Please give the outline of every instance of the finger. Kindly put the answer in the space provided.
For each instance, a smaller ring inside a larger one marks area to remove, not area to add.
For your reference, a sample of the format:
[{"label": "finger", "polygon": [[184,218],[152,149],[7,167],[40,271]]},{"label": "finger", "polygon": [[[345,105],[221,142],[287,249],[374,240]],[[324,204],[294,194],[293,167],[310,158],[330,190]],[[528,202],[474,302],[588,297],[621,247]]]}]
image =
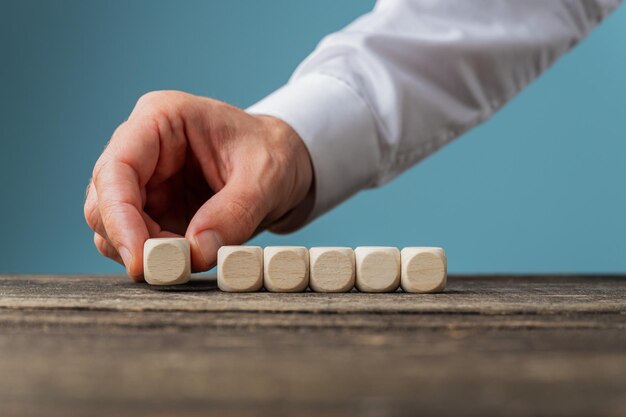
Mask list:
[{"label": "finger", "polygon": [[218,248],[223,245],[235,245],[243,243],[251,237],[267,213],[263,199],[263,194],[251,187],[247,181],[234,181],[229,183],[220,191],[213,196],[199,209],[190,222],[186,235],[191,244],[191,259],[194,270],[203,271],[215,266]]},{"label": "finger", "polygon": [[85,219],[90,228],[97,234],[106,239],[108,238],[106,234],[106,230],[102,221],[98,207],[98,201],[97,192],[93,183],[91,180],[88,189],[84,207],[84,213]]},{"label": "finger", "polygon": [[116,131],[109,145],[94,168],[93,182],[96,190],[98,202],[97,208],[108,240],[120,254],[130,276],[139,276],[143,273],[142,260],[143,244],[149,236],[149,232],[142,216],[143,210],[141,187],[145,186],[155,168],[159,153],[159,142],[156,136],[157,131],[148,121],[128,121]]},{"label": "finger", "polygon": [[[131,276],[142,273],[142,244],[148,237],[147,227],[141,221],[145,196],[141,194],[150,180],[154,186],[177,172],[184,165],[187,143],[186,134],[187,126],[195,123],[194,109],[190,95],[176,92],[156,92],[144,95],[138,102],[129,119],[117,129],[105,151],[99,160],[94,171],[93,181],[98,195],[98,208],[108,241],[119,251]],[[187,123],[185,117],[192,117]]]},{"label": "finger", "polygon": [[100,235],[94,232],[94,244],[100,254],[117,262],[122,265],[124,265],[122,259],[116,249],[104,238]]},{"label": "finger", "polygon": [[201,124],[197,119],[197,102],[192,95],[175,91],[155,91],[146,94],[139,99],[129,118],[129,121],[148,121],[155,134],[160,151],[154,168],[150,173],[149,181],[151,186],[158,185],[180,171],[186,162],[187,146],[187,135],[196,131],[197,125]]},{"label": "finger", "polygon": [[[124,265],[123,261],[116,249],[104,238],[96,233],[94,233],[94,243],[100,254],[113,260],[122,265]],[[140,282],[144,281],[143,275],[137,275],[130,277],[136,282]]]},{"label": "finger", "polygon": [[[90,181],[85,207],[85,216],[89,225],[95,231],[94,241],[101,254],[105,256],[110,257],[122,264],[121,258],[113,246],[108,240],[99,212],[97,202],[97,193],[92,181]],[[143,212],[142,217],[148,230],[150,237],[182,237],[182,235],[170,231],[162,230],[162,226],[151,218],[147,213]],[[112,249],[116,256],[114,257],[109,256],[110,250],[105,253],[101,250],[106,243],[107,247]]]},{"label": "finger", "polygon": [[[94,244],[100,254],[115,261],[123,266],[124,263],[121,257],[115,248],[103,237],[96,233],[94,233]],[[182,237],[182,236],[169,232],[165,231],[161,231],[154,237]],[[144,281],[143,275],[131,276],[134,281],[139,282]]]}]

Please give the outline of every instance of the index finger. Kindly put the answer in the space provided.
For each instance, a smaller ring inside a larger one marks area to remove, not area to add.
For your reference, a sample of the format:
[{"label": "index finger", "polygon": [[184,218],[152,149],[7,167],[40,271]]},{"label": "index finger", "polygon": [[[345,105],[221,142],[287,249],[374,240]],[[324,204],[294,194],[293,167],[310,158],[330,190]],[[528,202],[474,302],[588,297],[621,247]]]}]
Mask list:
[{"label": "index finger", "polygon": [[96,164],[93,174],[93,182],[96,190],[100,215],[109,240],[120,254],[130,276],[139,276],[143,270],[143,244],[149,237],[148,229],[142,216],[143,208],[141,189],[147,183],[155,169],[159,154],[159,145],[158,130],[150,120],[132,119],[121,125],[114,134],[109,144]]}]

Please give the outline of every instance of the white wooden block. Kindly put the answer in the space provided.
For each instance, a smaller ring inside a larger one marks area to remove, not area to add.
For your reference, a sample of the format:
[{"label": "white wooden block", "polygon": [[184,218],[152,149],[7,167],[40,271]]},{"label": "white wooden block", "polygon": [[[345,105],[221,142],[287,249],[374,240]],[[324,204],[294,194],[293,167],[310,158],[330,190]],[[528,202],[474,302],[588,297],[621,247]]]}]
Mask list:
[{"label": "white wooden block", "polygon": [[264,250],[264,285],[267,290],[273,292],[297,292],[304,291],[307,287],[309,283],[309,255],[308,250],[304,247],[266,247]]},{"label": "white wooden block", "polygon": [[144,245],[144,278],[149,284],[156,285],[170,285],[183,284],[189,281],[191,273],[190,254],[190,244],[185,238],[153,238],[146,241]]},{"label": "white wooden block", "polygon": [[333,293],[340,292],[349,292],[354,287],[355,281],[355,255],[353,249],[348,247],[314,247],[309,250],[310,258],[310,277],[309,286],[312,291]]},{"label": "white wooden block", "polygon": [[255,246],[221,246],[218,251],[218,286],[222,291],[231,292],[254,292],[260,290],[263,284],[263,252],[261,247]]},{"label": "white wooden block", "polygon": [[441,248],[435,247],[408,247],[401,250],[401,285],[404,291],[414,293],[425,293],[440,292],[445,288],[447,279],[447,263],[445,251]]},{"label": "white wooden block", "polygon": [[355,250],[356,266],[356,286],[359,291],[364,292],[393,292],[399,287],[400,281],[400,251],[395,247],[357,247]]}]

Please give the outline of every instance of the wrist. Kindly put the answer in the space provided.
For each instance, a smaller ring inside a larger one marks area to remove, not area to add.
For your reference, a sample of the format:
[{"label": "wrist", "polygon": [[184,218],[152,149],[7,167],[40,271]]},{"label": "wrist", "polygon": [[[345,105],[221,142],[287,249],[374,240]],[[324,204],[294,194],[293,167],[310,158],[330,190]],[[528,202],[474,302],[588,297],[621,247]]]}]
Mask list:
[{"label": "wrist", "polygon": [[293,128],[281,119],[271,116],[260,115],[256,117],[262,121],[268,130],[269,145],[272,150],[279,154],[278,161],[287,168],[283,171],[286,175],[285,188],[279,197],[278,206],[272,223],[269,228],[272,232],[283,233],[293,231],[304,224],[312,211],[314,203],[314,178],[312,161],[308,150],[303,140]]}]

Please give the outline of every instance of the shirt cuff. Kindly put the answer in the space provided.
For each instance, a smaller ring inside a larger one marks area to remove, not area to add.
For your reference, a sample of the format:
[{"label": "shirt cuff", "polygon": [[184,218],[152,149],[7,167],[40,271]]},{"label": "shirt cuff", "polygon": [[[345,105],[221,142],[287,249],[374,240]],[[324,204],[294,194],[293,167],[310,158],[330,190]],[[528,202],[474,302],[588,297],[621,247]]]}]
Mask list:
[{"label": "shirt cuff", "polygon": [[276,117],[290,125],[299,135],[305,144],[311,157],[315,176],[312,209],[310,201],[301,204],[280,221],[279,231],[292,230],[300,227],[326,212],[362,189],[371,185],[376,178],[381,158],[374,118],[365,101],[357,92],[346,83],[329,75],[314,73],[297,78],[247,109],[249,113]]}]

